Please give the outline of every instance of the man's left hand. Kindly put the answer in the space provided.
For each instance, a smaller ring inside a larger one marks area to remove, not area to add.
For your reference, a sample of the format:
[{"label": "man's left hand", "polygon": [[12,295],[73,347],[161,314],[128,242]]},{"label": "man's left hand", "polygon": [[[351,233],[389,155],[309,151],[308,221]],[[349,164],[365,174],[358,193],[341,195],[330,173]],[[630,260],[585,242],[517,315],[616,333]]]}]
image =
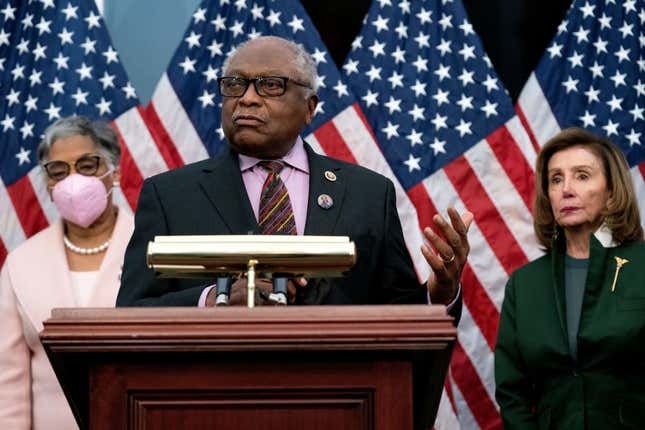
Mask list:
[{"label": "man's left hand", "polygon": [[421,246],[422,253],[433,271],[427,282],[431,303],[447,305],[453,301],[458,289],[462,271],[466,261],[470,248],[467,237],[467,231],[474,218],[473,214],[467,211],[460,216],[454,207],[448,207],[448,213],[451,223],[449,224],[441,215],[437,214],[433,217],[433,222],[444,237],[440,236],[427,226],[423,232],[425,237],[435,251],[434,253],[427,244]]}]

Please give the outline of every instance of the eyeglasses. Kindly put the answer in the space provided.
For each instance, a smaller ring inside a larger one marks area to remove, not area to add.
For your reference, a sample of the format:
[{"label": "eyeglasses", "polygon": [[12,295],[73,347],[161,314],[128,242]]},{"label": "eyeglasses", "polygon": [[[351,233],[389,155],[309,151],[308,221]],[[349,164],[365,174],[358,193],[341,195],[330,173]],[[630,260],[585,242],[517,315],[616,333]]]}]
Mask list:
[{"label": "eyeglasses", "polygon": [[311,88],[311,86],[286,77],[271,76],[265,77],[248,78],[238,77],[222,77],[218,78],[218,84],[219,94],[224,97],[242,97],[246,92],[250,84],[252,83],[257,94],[264,97],[275,97],[283,95],[286,91],[287,87],[287,82],[291,82],[302,87]]},{"label": "eyeglasses", "polygon": [[[102,157],[98,155],[86,154],[77,159],[73,164],[75,172],[85,176],[94,176],[98,171]],[[43,165],[48,177],[53,180],[59,181],[65,178],[70,174],[71,166],[69,163],[59,160],[55,160],[47,162]]]}]

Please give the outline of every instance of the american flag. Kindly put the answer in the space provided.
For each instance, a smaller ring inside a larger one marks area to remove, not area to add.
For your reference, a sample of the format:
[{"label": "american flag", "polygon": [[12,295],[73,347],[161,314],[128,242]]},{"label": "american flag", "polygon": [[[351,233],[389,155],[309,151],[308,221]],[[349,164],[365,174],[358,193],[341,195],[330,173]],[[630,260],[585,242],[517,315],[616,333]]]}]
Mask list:
[{"label": "american flag", "polygon": [[[462,279],[464,310],[436,427],[443,429],[501,428],[499,411],[494,399],[493,353],[505,281],[515,268],[541,255],[532,230],[531,204],[534,176],[532,168],[536,151],[515,112],[510,98],[496,74],[459,0],[433,0],[422,2],[379,0],[373,3],[360,34],[343,66],[343,76],[360,101],[360,107],[375,135],[375,143],[357,157],[362,163],[393,178],[399,185],[399,210],[407,236],[419,236],[420,227],[430,224],[432,215],[453,204],[461,212],[468,209],[476,215],[469,232],[471,251]],[[417,247],[409,247],[421,276],[428,266],[420,257]]]},{"label": "american flag", "polygon": [[[37,162],[36,148],[45,128],[59,117],[76,114],[113,121],[118,131],[124,151],[122,166],[124,177],[121,186],[129,202],[136,202],[138,189],[137,176],[132,173],[137,151],[144,151],[147,143],[152,141],[139,113],[138,98],[112,45],[102,19],[93,1],[75,0],[56,2],[52,0],[29,1],[1,0],[0,5],[0,135],[0,265],[9,251],[59,217],[47,192],[43,173]],[[118,192],[116,199],[122,201],[124,195]]]},{"label": "american flag", "polygon": [[623,150],[629,163],[640,206],[641,220],[645,220],[645,0],[627,0],[623,1],[607,0],[576,0],[572,4],[565,18],[535,71],[530,77],[518,100],[517,109],[536,146],[540,146],[562,128],[573,125],[586,128],[595,133],[609,138]]}]

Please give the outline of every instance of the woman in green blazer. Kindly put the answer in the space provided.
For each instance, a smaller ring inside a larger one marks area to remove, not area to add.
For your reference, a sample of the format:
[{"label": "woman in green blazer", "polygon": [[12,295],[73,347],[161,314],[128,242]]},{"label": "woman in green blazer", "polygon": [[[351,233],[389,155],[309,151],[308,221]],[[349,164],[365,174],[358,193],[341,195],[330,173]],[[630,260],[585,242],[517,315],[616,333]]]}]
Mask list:
[{"label": "woman in green blazer", "polygon": [[572,128],[560,132],[544,146],[537,158],[534,224],[538,240],[546,249],[546,255],[516,270],[509,279],[502,308],[495,354],[496,395],[506,429],[598,429],[645,428],[645,245],[636,198],[627,164],[620,150],[608,141],[580,129]]}]

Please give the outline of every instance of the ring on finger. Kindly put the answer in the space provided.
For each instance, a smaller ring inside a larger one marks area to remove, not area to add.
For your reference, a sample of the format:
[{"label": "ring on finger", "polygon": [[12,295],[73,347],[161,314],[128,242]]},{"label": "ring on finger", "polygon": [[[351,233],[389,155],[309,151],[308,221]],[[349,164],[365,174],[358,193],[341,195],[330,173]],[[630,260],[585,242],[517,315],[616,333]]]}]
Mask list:
[{"label": "ring on finger", "polygon": [[441,259],[444,264],[451,263],[455,260],[456,256],[453,252],[452,256],[449,258],[444,258],[439,252],[439,258]]}]

